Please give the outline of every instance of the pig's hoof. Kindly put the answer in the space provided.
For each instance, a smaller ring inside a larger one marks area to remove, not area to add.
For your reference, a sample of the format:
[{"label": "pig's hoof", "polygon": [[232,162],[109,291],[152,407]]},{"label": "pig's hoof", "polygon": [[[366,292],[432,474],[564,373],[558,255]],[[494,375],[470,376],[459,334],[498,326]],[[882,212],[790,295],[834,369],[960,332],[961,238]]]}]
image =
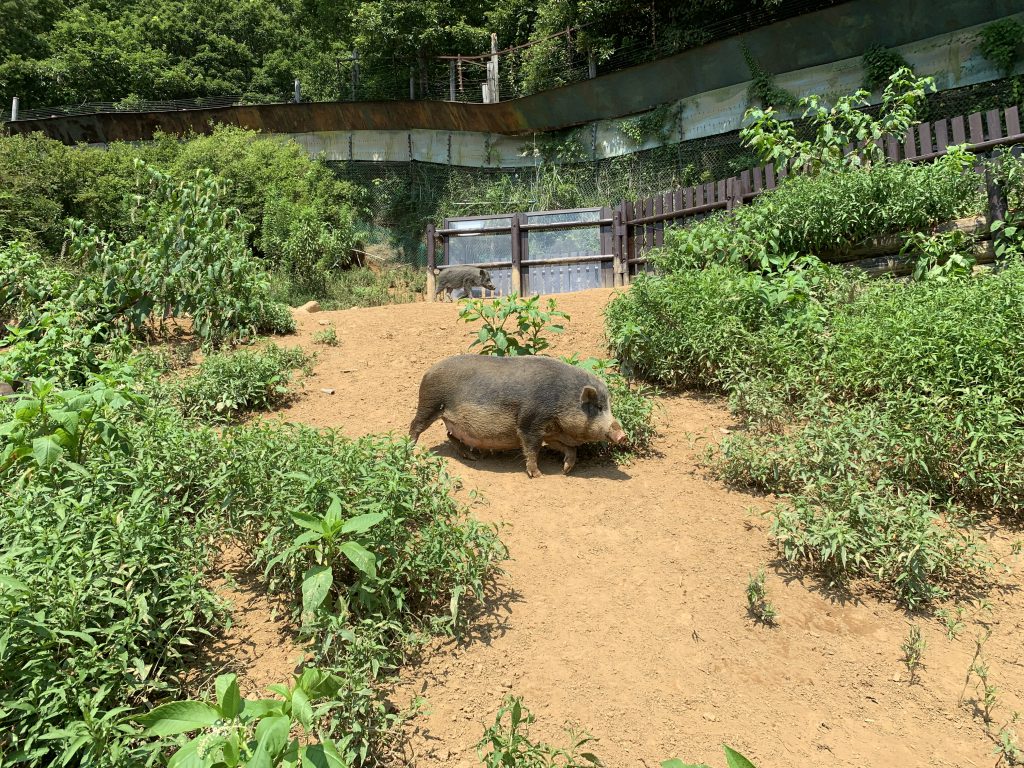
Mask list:
[{"label": "pig's hoof", "polygon": [[574,463],[567,462],[563,464],[563,474],[568,475],[574,467]]},{"label": "pig's hoof", "polygon": [[542,477],[542,473],[537,468],[529,469],[528,467],[527,472],[529,477],[534,478]]}]

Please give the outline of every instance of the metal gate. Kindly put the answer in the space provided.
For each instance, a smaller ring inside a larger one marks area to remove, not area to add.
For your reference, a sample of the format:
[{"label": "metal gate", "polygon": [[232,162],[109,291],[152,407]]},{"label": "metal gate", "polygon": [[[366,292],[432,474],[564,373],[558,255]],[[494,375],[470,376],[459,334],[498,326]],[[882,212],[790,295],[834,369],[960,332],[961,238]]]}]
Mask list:
[{"label": "metal gate", "polygon": [[[512,292],[524,295],[561,293],[616,285],[615,269],[618,258],[613,255],[613,221],[611,209],[607,207],[449,218],[438,231],[427,225],[428,299],[434,298],[435,270],[458,265],[478,266],[490,272],[495,291],[485,291],[484,295],[507,295]],[[437,236],[441,241],[441,250],[436,249]]]}]

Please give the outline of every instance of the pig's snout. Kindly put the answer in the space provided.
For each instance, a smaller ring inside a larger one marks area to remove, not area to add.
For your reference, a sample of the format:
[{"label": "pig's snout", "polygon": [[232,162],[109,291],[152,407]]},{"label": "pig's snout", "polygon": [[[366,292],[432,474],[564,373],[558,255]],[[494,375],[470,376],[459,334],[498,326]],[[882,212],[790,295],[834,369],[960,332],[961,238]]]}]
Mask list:
[{"label": "pig's snout", "polygon": [[628,442],[628,436],[621,427],[621,426],[616,423],[609,431],[607,436],[610,442],[620,446],[625,446]]}]

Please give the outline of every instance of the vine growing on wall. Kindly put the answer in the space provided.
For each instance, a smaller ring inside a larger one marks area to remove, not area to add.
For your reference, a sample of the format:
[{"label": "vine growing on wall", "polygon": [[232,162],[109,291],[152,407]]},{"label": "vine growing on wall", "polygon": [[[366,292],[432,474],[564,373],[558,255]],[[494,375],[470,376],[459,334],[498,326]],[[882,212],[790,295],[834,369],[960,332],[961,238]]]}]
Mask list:
[{"label": "vine growing on wall", "polygon": [[671,137],[681,109],[680,104],[664,104],[654,109],[636,116],[619,121],[618,128],[635,145],[639,146],[649,139],[654,137],[658,144],[666,144]]},{"label": "vine growing on wall", "polygon": [[751,81],[748,87],[748,99],[753,103],[759,104],[763,107],[772,107],[789,110],[795,109],[799,99],[791,92],[777,85],[773,74],[763,69],[754,57],[745,43],[742,47],[744,58],[751,75]]},{"label": "vine growing on wall", "polygon": [[877,44],[869,49],[862,58],[862,66],[864,74],[863,86],[866,90],[875,91],[884,88],[893,73],[903,68],[911,69],[909,65],[902,55],[895,51]]},{"label": "vine growing on wall", "polygon": [[1024,41],[1024,25],[1012,18],[1007,18],[992,23],[983,28],[980,35],[981,39],[980,48],[982,55],[999,69],[1003,77],[1009,77],[1020,58],[1020,52],[1021,46]]}]

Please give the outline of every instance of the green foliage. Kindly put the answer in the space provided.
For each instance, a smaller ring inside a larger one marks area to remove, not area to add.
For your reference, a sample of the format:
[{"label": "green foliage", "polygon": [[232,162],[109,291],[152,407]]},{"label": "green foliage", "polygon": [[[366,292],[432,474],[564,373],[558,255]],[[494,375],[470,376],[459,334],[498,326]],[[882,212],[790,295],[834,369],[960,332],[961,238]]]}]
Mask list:
[{"label": "green foliage", "polygon": [[313,343],[333,347],[338,345],[339,341],[335,327],[332,325],[319,331],[315,332],[312,336]]},{"label": "green foliage", "polygon": [[[204,768],[234,768],[238,766],[331,765],[339,767],[353,765],[355,754],[346,754],[351,735],[337,740],[327,737],[319,726],[345,684],[339,676],[312,668],[307,668],[289,684],[271,686],[270,690],[278,696],[270,699],[247,700],[241,697],[235,674],[220,675],[215,682],[216,702],[180,701],[163,704],[135,721],[144,726],[146,735],[166,738],[199,731],[198,735],[184,742],[176,741],[178,748],[167,763],[168,768],[183,766],[200,766]],[[310,736],[315,736],[317,743],[309,743]],[[291,736],[294,731],[300,731],[302,736]]]},{"label": "green foliage", "polygon": [[294,306],[300,305],[311,299],[316,299],[324,310],[331,310],[414,302],[425,292],[425,271],[402,265],[386,267],[378,270],[368,267],[351,268],[325,274],[322,289],[312,290],[309,281],[294,280],[292,276],[280,273],[272,276],[271,296]]},{"label": "green foliage", "polygon": [[864,74],[863,87],[868,91],[875,91],[880,90],[889,83],[889,79],[893,74],[902,69],[910,70],[910,66],[899,53],[883,46],[874,45],[863,56],[861,61]]},{"label": "green foliage", "polygon": [[263,349],[254,351],[243,350],[227,353],[217,353],[206,357],[199,366],[197,372],[167,385],[169,396],[186,417],[212,423],[228,423],[251,411],[275,409],[288,401],[295,393],[292,370],[299,369],[307,376],[311,374],[312,358],[299,347],[286,349],[268,343]]},{"label": "green foliage", "polygon": [[567,729],[572,744],[567,748],[555,747],[545,742],[533,742],[528,731],[537,718],[523,705],[521,697],[506,696],[498,710],[494,724],[485,730],[484,734],[477,746],[478,755],[485,768],[581,768],[604,765],[592,752],[582,750],[596,740],[584,732]]},{"label": "green foliage", "polygon": [[[747,265],[774,272],[782,262],[799,267],[798,253],[827,257],[843,255],[870,238],[929,230],[940,224],[984,209],[979,176],[969,169],[974,161],[965,152],[953,151],[928,165],[890,164],[841,171],[827,170],[815,176],[800,175],[789,178],[779,189],[729,213],[713,215],[681,229],[669,229],[664,250],[654,255],[660,268],[666,271],[702,266],[710,261]],[[935,240],[914,241],[915,249],[946,263],[952,252],[958,253],[967,247],[961,235],[944,235]]]},{"label": "green foliage", "polygon": [[638,116],[620,121],[619,128],[635,145],[640,146],[649,139],[653,139],[659,144],[667,143],[675,127],[679,114],[679,105],[665,104]]},{"label": "green foliage", "polygon": [[785,111],[791,111],[805,105],[803,101],[798,99],[794,94],[778,86],[775,81],[775,77],[761,67],[745,44],[742,47],[745,61],[751,76],[751,81],[748,87],[748,98],[750,102],[755,102],[770,110],[776,108]]},{"label": "green foliage", "polygon": [[920,627],[913,623],[909,629],[907,638],[900,647],[904,654],[903,660],[909,674],[909,681],[912,685],[916,681],[918,669],[923,665],[923,655],[927,645],[921,634]]},{"label": "green foliage", "polygon": [[[820,96],[812,95],[799,99],[795,108],[803,108],[803,117],[816,132],[813,139],[799,139],[793,121],[779,121],[773,107],[748,109],[743,119],[751,121],[740,133],[743,143],[756,151],[765,162],[771,161],[778,167],[792,165],[812,173],[885,162],[884,148],[875,143],[880,139],[891,136],[901,140],[908,129],[918,121],[918,112],[924,103],[927,92],[935,90],[933,78],[916,78],[909,69],[902,68],[891,75],[883,94],[881,112],[877,118],[862,109],[870,104],[870,93],[864,90],[837,99],[835,105],[830,108],[823,104]],[[846,148],[852,144],[858,149],[845,155]]]},{"label": "green foliage", "polygon": [[984,549],[971,533],[974,509],[1017,515],[1024,509],[1024,487],[1015,469],[1024,454],[1019,418],[1024,398],[1013,349],[1023,342],[1018,297],[1024,293],[1024,268],[1014,263],[1000,272],[910,284],[864,280],[824,265],[810,266],[797,302],[779,302],[778,293],[792,290],[790,273],[753,273],[713,263],[704,269],[680,268],[661,277],[641,277],[607,311],[609,335],[617,356],[630,371],[668,384],[724,391],[749,428],[725,439],[714,463],[724,479],[792,496],[774,514],[773,534],[787,559],[812,566],[834,582],[858,575],[877,579],[910,606],[941,596],[965,581],[983,575],[987,566]]},{"label": "green foliage", "polygon": [[975,260],[972,252],[975,240],[972,236],[958,229],[929,235],[918,232],[911,233],[907,238],[900,255],[910,253],[916,255],[912,277],[915,281],[928,280],[941,280],[969,276],[973,269]]},{"label": "green foliage", "polygon": [[556,301],[549,298],[546,311],[541,308],[539,295],[525,299],[513,293],[507,296],[491,300],[479,299],[469,299],[460,303],[459,316],[464,322],[471,323],[480,321],[482,325],[470,347],[481,345],[481,354],[497,356],[521,356],[541,353],[551,345],[545,335],[549,333],[560,333],[565,329],[559,322],[569,320],[569,315],[556,309]]},{"label": "green foliage", "polygon": [[1008,77],[1012,75],[1016,64],[1020,59],[1020,48],[1024,40],[1024,25],[1012,18],[1005,18],[987,25],[981,31],[981,40],[979,48],[983,56],[998,68],[1003,77]]},{"label": "green foliage", "polygon": [[765,584],[765,573],[763,569],[755,576],[751,574],[746,591],[749,615],[759,622],[769,626],[776,626],[777,612],[774,606],[767,598],[767,590]]},{"label": "green foliage", "polygon": [[[757,768],[748,759],[738,752],[723,744],[723,748],[726,758],[727,768]],[[711,768],[706,764],[691,764],[685,763],[678,759],[673,759],[660,762],[661,768]]]}]

